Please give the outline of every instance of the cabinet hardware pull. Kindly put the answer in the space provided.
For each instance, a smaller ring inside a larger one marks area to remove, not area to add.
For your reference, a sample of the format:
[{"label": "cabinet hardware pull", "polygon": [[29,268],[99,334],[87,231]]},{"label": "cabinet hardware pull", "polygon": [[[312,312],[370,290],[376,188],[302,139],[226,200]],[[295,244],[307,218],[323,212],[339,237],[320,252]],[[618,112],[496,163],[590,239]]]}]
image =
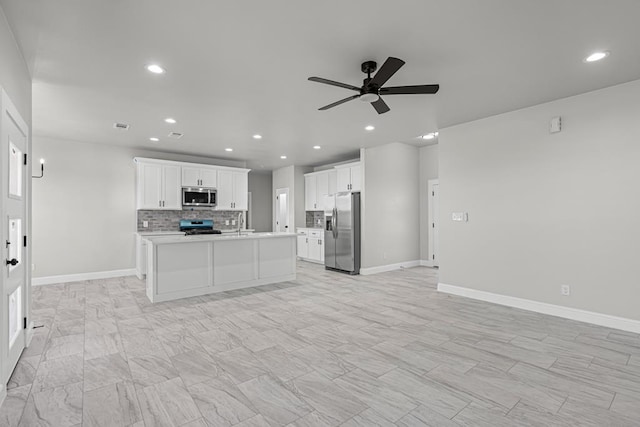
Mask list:
[{"label": "cabinet hardware pull", "polygon": [[6,265],[9,265],[14,266],[18,264],[20,262],[15,258],[14,258],[10,260],[6,260]]}]

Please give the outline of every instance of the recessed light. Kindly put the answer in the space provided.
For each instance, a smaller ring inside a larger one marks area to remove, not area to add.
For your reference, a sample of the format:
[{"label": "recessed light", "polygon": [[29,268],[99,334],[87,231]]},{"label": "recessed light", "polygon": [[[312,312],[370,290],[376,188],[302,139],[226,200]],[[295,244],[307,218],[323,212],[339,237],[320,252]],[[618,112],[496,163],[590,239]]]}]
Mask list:
[{"label": "recessed light", "polygon": [[287,159],[287,156],[285,155],[283,155],[279,157],[282,159]]},{"label": "recessed light", "polygon": [[232,148],[225,148],[225,151],[230,152],[234,151],[233,150]]},{"label": "recessed light", "polygon": [[178,122],[173,118],[169,118],[171,117],[164,119],[165,122],[169,124],[175,124]]},{"label": "recessed light", "polygon": [[430,133],[423,135],[420,137],[424,140],[430,140],[434,139],[437,135],[437,133]]},{"label": "recessed light", "polygon": [[317,145],[312,147],[314,148],[313,149],[317,150],[321,149],[321,146]]},{"label": "recessed light", "polygon": [[584,62],[595,62],[605,58],[609,56],[610,52],[606,51],[601,51],[603,52],[595,52],[590,55],[584,59]]},{"label": "recessed light", "polygon": [[365,127],[365,130],[370,131],[372,131],[376,128],[374,127],[375,126],[369,125]]},{"label": "recessed light", "polygon": [[149,72],[156,74],[163,74],[167,71],[164,68],[159,65],[155,64],[150,64],[145,67]]},{"label": "recessed light", "polygon": [[155,137],[150,137],[149,140],[153,142],[158,142],[159,140],[159,138]]},{"label": "recessed light", "polygon": [[256,134],[252,136],[254,137],[252,138],[257,139],[262,139],[262,135],[258,134]]}]

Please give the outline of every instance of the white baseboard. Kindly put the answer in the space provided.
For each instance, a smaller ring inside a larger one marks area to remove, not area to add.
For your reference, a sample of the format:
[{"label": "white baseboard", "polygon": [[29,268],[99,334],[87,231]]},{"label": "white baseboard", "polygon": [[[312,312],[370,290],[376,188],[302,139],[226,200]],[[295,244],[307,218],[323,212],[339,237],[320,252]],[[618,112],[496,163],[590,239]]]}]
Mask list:
[{"label": "white baseboard", "polygon": [[374,267],[364,268],[360,268],[360,275],[369,275],[396,270],[402,268],[409,268],[413,267],[420,266],[420,260],[416,260],[414,261],[409,261],[405,262],[386,265]]},{"label": "white baseboard", "polygon": [[636,333],[640,333],[640,321],[568,307],[551,304],[488,292],[441,283],[438,283],[438,291],[441,292],[493,303],[540,313],[602,326],[626,331]]},{"label": "white baseboard", "polygon": [[63,283],[90,280],[111,278],[136,275],[136,271],[135,267],[130,269],[117,270],[97,272],[83,273],[64,275],[42,277],[32,278],[31,284],[34,286]]},{"label": "white baseboard", "polygon": [[28,327],[26,331],[25,343],[25,347],[27,347],[30,345],[34,335],[34,326],[35,326],[33,321],[30,321]]},{"label": "white baseboard", "polygon": [[431,260],[420,260],[420,266],[429,267],[433,268],[434,266],[433,261]]}]

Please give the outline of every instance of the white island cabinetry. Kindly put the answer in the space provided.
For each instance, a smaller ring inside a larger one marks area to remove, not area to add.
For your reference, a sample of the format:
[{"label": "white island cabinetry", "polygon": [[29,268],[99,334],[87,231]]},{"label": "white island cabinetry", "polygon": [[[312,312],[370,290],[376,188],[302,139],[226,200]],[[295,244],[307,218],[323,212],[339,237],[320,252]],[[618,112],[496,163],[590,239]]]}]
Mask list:
[{"label": "white island cabinetry", "polygon": [[292,233],[254,233],[240,236],[201,235],[197,236],[164,236],[147,238],[147,296],[153,302],[158,302],[280,282],[294,280],[296,276],[296,235]]}]

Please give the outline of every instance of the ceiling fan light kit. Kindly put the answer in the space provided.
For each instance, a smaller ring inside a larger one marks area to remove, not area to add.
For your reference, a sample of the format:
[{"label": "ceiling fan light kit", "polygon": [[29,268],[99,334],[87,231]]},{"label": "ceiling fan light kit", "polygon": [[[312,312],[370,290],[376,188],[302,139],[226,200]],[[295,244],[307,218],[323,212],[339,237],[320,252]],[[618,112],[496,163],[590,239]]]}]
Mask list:
[{"label": "ceiling fan light kit", "polygon": [[364,79],[362,87],[358,87],[347,84],[318,77],[308,77],[310,81],[331,85],[358,92],[359,93],[319,108],[319,110],[323,111],[337,106],[357,98],[364,102],[369,102],[380,115],[391,110],[381,97],[381,95],[416,94],[434,94],[438,92],[439,88],[438,84],[408,86],[388,87],[382,86],[406,63],[398,58],[389,57],[375,75],[371,78],[371,73],[375,72],[378,64],[374,61],[367,61],[361,64],[361,68],[362,72],[367,74],[367,78]]}]

